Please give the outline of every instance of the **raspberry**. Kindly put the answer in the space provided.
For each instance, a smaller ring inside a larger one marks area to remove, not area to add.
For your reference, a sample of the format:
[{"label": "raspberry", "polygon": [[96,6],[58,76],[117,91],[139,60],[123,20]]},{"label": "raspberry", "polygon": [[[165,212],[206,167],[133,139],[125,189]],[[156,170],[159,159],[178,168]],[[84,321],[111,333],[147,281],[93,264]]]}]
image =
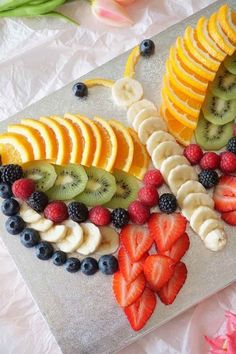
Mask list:
[{"label": "raspberry", "polygon": [[147,185],[152,185],[156,187],[157,188],[161,186],[164,182],[164,180],[160,171],[156,169],[151,170],[147,171],[144,177],[144,183]]},{"label": "raspberry", "polygon": [[12,187],[12,191],[15,197],[23,200],[27,200],[35,190],[35,183],[33,180],[25,178],[21,179],[20,179],[14,182]]},{"label": "raspberry", "polygon": [[200,162],[200,167],[204,170],[208,169],[209,170],[214,170],[218,168],[220,163],[220,157],[217,153],[213,152],[208,152],[204,154]]},{"label": "raspberry", "polygon": [[89,217],[91,222],[98,226],[102,226],[107,225],[110,223],[111,217],[110,212],[107,208],[100,206],[96,206],[89,211]]},{"label": "raspberry", "polygon": [[34,210],[39,213],[43,212],[48,203],[48,198],[46,194],[40,191],[36,191],[34,192],[33,192],[27,201],[27,204]]},{"label": "raspberry", "polygon": [[17,180],[21,179],[23,176],[23,171],[21,166],[12,164],[8,164],[10,165],[6,165],[1,168],[1,178],[4,183],[12,184]]},{"label": "raspberry", "polygon": [[183,153],[184,155],[188,160],[191,164],[191,165],[195,165],[198,164],[201,159],[203,155],[202,149],[201,149],[199,145],[195,144],[191,144],[185,148]]},{"label": "raspberry", "polygon": [[236,169],[236,156],[234,153],[230,152],[223,152],[221,155],[220,165],[220,169],[222,172],[227,174],[230,173],[234,172]]},{"label": "raspberry", "polygon": [[55,201],[48,204],[44,211],[44,217],[54,222],[55,223],[60,223],[68,219],[68,212],[67,207],[65,203],[60,201]]},{"label": "raspberry", "polygon": [[150,216],[150,211],[148,207],[143,204],[139,201],[135,201],[131,203],[128,208],[129,215],[132,222],[138,224],[142,224],[146,223]]},{"label": "raspberry", "polygon": [[128,224],[129,220],[129,215],[128,211],[122,208],[117,208],[112,211],[111,216],[112,224],[117,228],[121,228]]},{"label": "raspberry", "polygon": [[139,200],[145,205],[151,207],[153,207],[157,205],[159,199],[159,195],[156,189],[153,185],[147,185],[145,186],[139,190],[138,195]]}]

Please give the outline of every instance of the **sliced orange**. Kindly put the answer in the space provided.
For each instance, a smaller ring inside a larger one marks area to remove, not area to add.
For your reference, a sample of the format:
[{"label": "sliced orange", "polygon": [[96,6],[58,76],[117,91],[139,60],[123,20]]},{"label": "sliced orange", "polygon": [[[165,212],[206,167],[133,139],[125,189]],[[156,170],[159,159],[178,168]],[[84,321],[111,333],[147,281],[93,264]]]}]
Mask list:
[{"label": "sliced orange", "polygon": [[57,140],[54,133],[51,128],[50,128],[45,124],[37,120],[31,119],[22,119],[21,122],[23,125],[31,127],[37,131],[41,136],[44,141],[44,143],[46,151],[46,159],[53,161],[55,161],[57,157],[58,148],[57,144]]},{"label": "sliced orange", "polygon": [[20,124],[10,124],[12,125],[8,125],[8,132],[10,133],[14,133],[22,135],[29,142],[32,147],[34,156],[34,160],[46,160],[45,145],[44,141],[38,131],[34,129],[31,127]]},{"label": "sliced orange", "polygon": [[14,133],[5,133],[0,135],[0,152],[2,163],[3,164],[22,164],[34,160],[33,148],[26,138],[21,135]]},{"label": "sliced orange", "polygon": [[115,162],[117,154],[117,141],[116,136],[112,128],[109,124],[108,122],[103,119],[95,116],[93,121],[96,125],[101,135],[102,141],[102,151],[97,165],[95,166],[101,168],[109,172],[113,169]]},{"label": "sliced orange", "polygon": [[140,57],[140,51],[139,46],[135,46],[129,55],[128,59],[127,60],[124,73],[124,77],[128,77],[133,78],[135,77],[135,68],[138,61]]},{"label": "sliced orange", "polygon": [[236,26],[233,21],[232,12],[230,8],[226,3],[225,5],[221,6],[218,12],[217,17],[218,20],[223,30],[228,37],[232,43],[236,44]]},{"label": "sliced orange", "polygon": [[113,86],[114,82],[114,80],[105,79],[101,78],[96,78],[94,79],[89,79],[84,81],[84,84],[89,88],[96,86],[102,86],[111,88]]},{"label": "sliced orange", "polygon": [[145,145],[142,144],[137,134],[133,129],[129,128],[128,129],[128,130],[132,138],[134,146],[134,152],[132,164],[130,170],[129,169],[129,174],[133,175],[137,178],[141,180],[143,180],[143,178],[149,166],[150,160],[150,158],[146,149]]},{"label": "sliced orange", "polygon": [[113,130],[116,136],[117,142],[117,147],[118,151],[114,165],[114,169],[124,170],[122,171],[128,172],[131,166],[133,160],[134,148],[133,140],[132,139],[127,128],[119,122],[118,121],[113,119],[113,120],[108,121]]}]

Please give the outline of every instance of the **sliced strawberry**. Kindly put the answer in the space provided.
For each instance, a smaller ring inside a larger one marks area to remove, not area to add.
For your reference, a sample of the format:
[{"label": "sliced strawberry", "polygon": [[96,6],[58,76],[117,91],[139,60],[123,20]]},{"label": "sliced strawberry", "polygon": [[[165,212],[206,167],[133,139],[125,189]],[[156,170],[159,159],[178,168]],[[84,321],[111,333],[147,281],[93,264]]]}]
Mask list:
[{"label": "sliced strawberry", "polygon": [[155,293],[151,290],[149,288],[145,288],[145,289],[141,296],[136,302],[129,306],[124,308],[124,311],[131,326],[133,330],[138,331],[142,329],[143,328],[154,311],[157,302]]},{"label": "sliced strawberry", "polygon": [[168,214],[154,213],[150,218],[148,222],[148,226],[151,235],[155,241],[159,252],[164,252],[170,249],[175,242],[184,234],[186,227],[187,220],[179,213]]},{"label": "sliced strawberry", "polygon": [[123,276],[128,283],[129,283],[135,280],[139,274],[143,272],[143,266],[144,262],[148,255],[148,253],[144,254],[142,258],[138,261],[136,262],[132,262],[125,248],[121,247],[118,253],[118,260],[119,268]]},{"label": "sliced strawberry", "polygon": [[228,212],[226,212],[221,214],[221,218],[227,223],[230,225],[236,226],[236,210]]},{"label": "sliced strawberry", "polygon": [[187,233],[185,233],[172,245],[171,249],[163,253],[165,255],[169,257],[174,260],[175,264],[176,262],[177,264],[184,255],[189,248],[190,244],[190,241],[188,236]]},{"label": "sliced strawberry", "polygon": [[187,269],[185,264],[181,262],[179,262],[176,266],[174,270],[174,274],[173,275],[168,282],[158,293],[159,296],[161,300],[164,304],[168,305],[173,303],[177,295],[181,289],[186,280],[187,276]]},{"label": "sliced strawberry", "polygon": [[219,182],[214,191],[213,200],[214,198],[215,205],[215,209],[221,212],[226,212],[236,210],[236,176],[221,176]]},{"label": "sliced strawberry", "polygon": [[121,272],[117,272],[113,275],[112,282],[113,292],[117,302],[121,307],[125,307],[130,305],[136,301],[141,295],[144,290],[145,286],[145,278],[143,274],[142,273],[131,283],[127,283]]},{"label": "sliced strawberry", "polygon": [[157,291],[163,287],[169,280],[173,274],[174,273],[175,265],[174,261],[170,258],[166,256],[162,255],[152,255],[147,257],[144,263],[144,274],[149,285],[153,290]]},{"label": "sliced strawberry", "polygon": [[149,232],[148,228],[142,226],[131,224],[130,224],[126,226],[121,230],[120,235],[121,241],[128,253],[132,261],[135,262],[139,261],[146,252],[151,248],[153,241],[153,239]]}]

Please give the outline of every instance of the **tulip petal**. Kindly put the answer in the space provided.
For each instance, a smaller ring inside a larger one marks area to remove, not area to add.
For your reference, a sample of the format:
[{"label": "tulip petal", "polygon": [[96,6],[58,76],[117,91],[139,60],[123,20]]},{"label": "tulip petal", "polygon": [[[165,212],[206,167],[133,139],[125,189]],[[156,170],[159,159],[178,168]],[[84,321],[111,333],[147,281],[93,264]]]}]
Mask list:
[{"label": "tulip petal", "polygon": [[227,329],[227,334],[231,334],[232,332],[236,332],[236,314],[233,313],[229,311],[227,311],[225,315],[227,319],[226,327]]},{"label": "tulip petal", "polygon": [[224,344],[227,339],[227,337],[225,336],[219,336],[212,338],[207,337],[209,336],[205,336],[205,338],[210,345],[211,347],[211,349],[216,350],[224,350],[222,349],[224,345]]},{"label": "tulip petal", "polygon": [[235,354],[236,352],[236,331],[234,334],[228,335],[227,336],[227,352],[225,353],[230,354]]},{"label": "tulip petal", "polygon": [[132,21],[124,9],[117,3],[112,0],[95,0],[92,4],[92,10],[93,14],[97,17],[98,20],[106,24],[117,27],[124,27],[132,25]]}]

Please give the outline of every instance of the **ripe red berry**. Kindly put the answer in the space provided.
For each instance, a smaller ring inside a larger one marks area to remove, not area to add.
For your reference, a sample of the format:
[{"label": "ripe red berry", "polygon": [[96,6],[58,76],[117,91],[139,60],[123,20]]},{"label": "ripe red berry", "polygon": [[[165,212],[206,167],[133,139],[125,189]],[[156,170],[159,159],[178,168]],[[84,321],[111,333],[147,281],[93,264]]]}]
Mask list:
[{"label": "ripe red berry", "polygon": [[96,206],[89,211],[89,217],[91,222],[98,226],[102,226],[107,225],[110,223],[111,219],[110,211],[106,208],[101,206]]},{"label": "ripe red berry", "polygon": [[152,185],[156,187],[157,188],[164,184],[164,180],[160,171],[156,169],[151,170],[147,171],[144,177],[144,183],[147,185]]},{"label": "ripe red berry", "polygon": [[49,203],[45,209],[44,212],[45,219],[46,218],[54,222],[55,223],[60,223],[64,221],[69,218],[67,206],[64,202],[60,201],[54,201],[50,203]]},{"label": "ripe red berry", "polygon": [[146,185],[139,190],[138,195],[139,200],[145,205],[151,207],[157,206],[159,199],[159,195],[157,189],[152,185]]},{"label": "ripe red berry", "polygon": [[128,210],[130,218],[130,219],[133,223],[142,225],[143,224],[147,222],[150,216],[150,211],[148,207],[143,204],[139,201],[134,201],[129,205]]},{"label": "ripe red berry", "polygon": [[221,155],[220,166],[220,170],[224,173],[229,174],[227,173],[232,173],[236,171],[236,156],[234,153],[227,151],[228,152],[223,152]]},{"label": "ripe red berry", "polygon": [[195,165],[199,163],[203,155],[203,152],[199,145],[195,144],[190,144],[185,148],[183,153],[184,155],[188,160],[191,164],[191,165]]},{"label": "ripe red berry", "polygon": [[14,182],[12,187],[12,191],[15,197],[23,200],[27,200],[35,190],[36,189],[35,184],[35,183],[33,180],[25,178],[23,178]]},{"label": "ripe red berry", "polygon": [[200,162],[200,167],[205,170],[206,169],[210,170],[214,170],[218,168],[220,163],[220,157],[217,153],[213,152],[207,152],[206,154],[205,152]]}]

